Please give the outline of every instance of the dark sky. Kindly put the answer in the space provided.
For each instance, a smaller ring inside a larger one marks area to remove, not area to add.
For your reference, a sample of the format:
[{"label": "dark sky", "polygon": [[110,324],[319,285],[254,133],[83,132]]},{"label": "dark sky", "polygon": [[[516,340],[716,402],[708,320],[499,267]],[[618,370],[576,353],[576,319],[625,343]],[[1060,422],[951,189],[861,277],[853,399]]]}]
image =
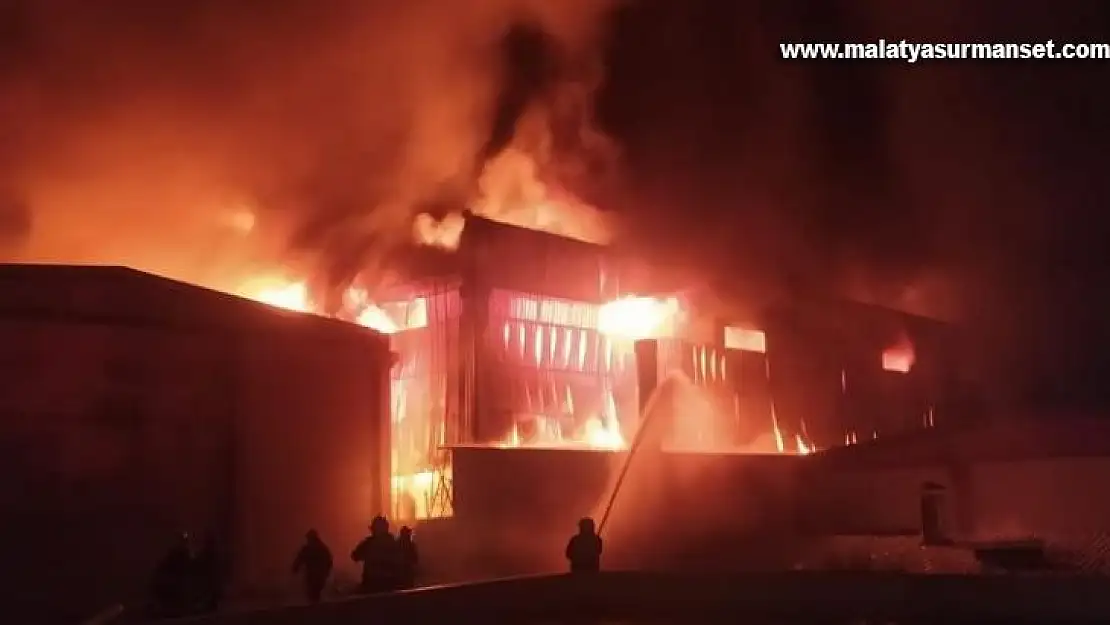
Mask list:
[{"label": "dark sky", "polygon": [[600,105],[607,124],[620,139],[636,186],[667,210],[656,210],[659,237],[674,240],[676,205],[691,218],[681,227],[689,252],[720,265],[755,268],[810,287],[828,283],[855,265],[881,283],[899,284],[939,272],[949,284],[939,308],[959,308],[973,332],[973,350],[995,352],[1015,396],[1055,405],[1102,406],[1110,398],[1106,350],[1110,347],[1104,217],[1110,191],[1106,167],[1110,135],[1107,61],[953,61],[932,63],[782,61],[777,46],[784,41],[869,41],[879,38],[943,42],[1110,41],[1110,4],[1095,2],[924,2],[842,1],[670,2],[649,0],[627,9],[617,22],[609,57],[609,82]]}]

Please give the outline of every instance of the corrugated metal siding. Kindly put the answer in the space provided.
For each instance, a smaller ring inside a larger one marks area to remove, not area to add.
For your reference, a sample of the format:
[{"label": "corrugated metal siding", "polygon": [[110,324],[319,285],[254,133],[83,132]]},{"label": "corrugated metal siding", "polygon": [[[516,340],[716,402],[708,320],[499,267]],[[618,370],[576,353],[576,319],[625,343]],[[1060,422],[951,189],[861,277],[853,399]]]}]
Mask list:
[{"label": "corrugated metal siding", "polygon": [[[722,346],[697,344],[675,339],[660,339],[658,361],[660,385],[670,385],[674,402],[670,408],[674,417],[665,443],[683,448],[703,450],[735,448],[740,438],[740,415],[738,411],[737,392],[731,378],[741,372],[730,372],[727,351]],[[689,393],[683,387],[688,384],[700,390],[696,393]]]},{"label": "corrugated metal siding", "polygon": [[[284,587],[291,557],[307,530],[315,527],[338,554],[363,536],[369,519],[389,509],[385,496],[388,477],[388,373],[381,354],[355,341],[344,343],[326,342],[311,333],[291,334],[242,341],[235,359],[240,366],[236,402],[238,409],[236,468],[236,581],[241,587],[259,591]],[[343,570],[346,560],[337,557],[337,566]]]},{"label": "corrugated metal siding", "polygon": [[[220,377],[220,364],[226,361],[226,342],[195,335],[169,335],[149,330],[98,325],[17,322],[0,324],[0,344],[4,344],[4,369],[0,376],[0,445],[4,449],[5,469],[0,490],[9,536],[24,536],[9,546],[9,563],[28,562],[17,581],[28,585],[18,595],[35,610],[73,608],[75,617],[145,592],[149,570],[177,531],[225,530],[230,443],[228,404],[219,400],[226,381]],[[50,594],[59,587],[71,588],[64,606],[58,604]],[[97,575],[89,575],[89,563],[97,563]]]},{"label": "corrugated metal siding", "polygon": [[[311,326],[335,336],[350,336],[351,329],[348,324],[324,317],[280,310],[242,298],[124,267],[103,266],[33,265],[0,264],[0,317],[8,319],[51,320],[62,322],[106,323],[192,330],[251,332],[282,331]],[[388,339],[369,330],[362,330],[386,346]]]},{"label": "corrugated metal siding", "polygon": [[470,265],[471,279],[486,288],[495,287],[524,291],[537,290],[552,296],[597,303],[617,297],[620,282],[606,256],[607,252],[605,247],[580,242],[542,232],[510,226],[480,218],[470,217],[467,221],[460,245],[460,252]]},{"label": "corrugated metal siding", "polygon": [[390,338],[399,363],[391,371],[392,459],[392,518],[410,520],[415,516],[439,518],[450,515],[453,496],[451,490],[449,453],[441,448],[465,440],[460,417],[462,399],[460,338],[462,307],[457,285],[445,282],[433,282],[417,290],[394,294],[406,301],[424,300],[427,322],[424,326],[399,332]]},{"label": "corrugated metal siding", "polygon": [[617,415],[631,419],[621,428],[629,433],[636,420],[636,385],[635,358],[631,341],[623,341],[606,336],[596,330],[599,305],[515,291],[493,290],[489,299],[489,310],[482,353],[490,383],[483,389],[485,408],[479,428],[479,442],[499,441],[512,429],[514,420],[528,421],[536,416],[568,433],[576,430],[587,417],[615,408]]},{"label": "corrugated metal siding", "polygon": [[[151,568],[178,531],[214,531],[223,536],[235,562],[232,570],[244,583],[272,587],[286,584],[289,555],[312,525],[338,544],[350,543],[363,532],[367,518],[387,509],[388,439],[388,352],[386,339],[373,332],[327,319],[289,313],[120,268],[5,268],[0,270],[0,417],[0,445],[7,459],[0,489],[8,534],[26,536],[12,550],[10,562],[26,561],[17,595],[36,611],[73,608],[61,617],[82,617],[110,603],[144,593]],[[56,588],[68,588],[66,606],[56,602]],[[98,563],[97,575],[89,577],[90,563]]]}]

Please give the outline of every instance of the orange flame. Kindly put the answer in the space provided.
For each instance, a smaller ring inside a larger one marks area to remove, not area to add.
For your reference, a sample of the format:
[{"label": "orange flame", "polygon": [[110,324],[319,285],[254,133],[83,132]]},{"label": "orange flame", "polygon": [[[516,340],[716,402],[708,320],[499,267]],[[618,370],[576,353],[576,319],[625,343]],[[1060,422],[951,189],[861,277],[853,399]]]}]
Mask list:
[{"label": "orange flame", "polygon": [[882,354],[882,368],[887,371],[901,373],[906,373],[910,372],[915,362],[915,353],[913,345],[908,338],[903,337],[897,344],[886,349]]},{"label": "orange flame", "polygon": [[629,296],[604,304],[599,311],[598,322],[598,330],[607,335],[630,339],[640,339],[664,336],[673,331],[672,325],[680,311],[679,301],[673,297],[663,300],[655,298]]},{"label": "orange flame", "polygon": [[[592,243],[607,244],[612,238],[611,226],[599,210],[570,196],[556,194],[541,180],[537,163],[531,155],[515,147],[509,147],[487,162],[479,180],[479,194],[469,203],[469,209],[476,215],[507,224]],[[452,213],[440,221],[428,214],[420,214],[413,224],[413,236],[416,243],[453,250],[457,247],[466,222],[460,213]]]},{"label": "orange flame", "polygon": [[[276,280],[264,280],[246,284],[239,291],[240,296],[268,305],[297,312],[314,313],[316,308],[311,299],[307,285],[304,281],[284,282]],[[387,312],[377,305],[368,301],[364,293],[352,287],[345,298],[346,302],[356,302],[356,310],[351,321],[359,325],[386,334],[393,334],[403,329],[402,325],[392,318]]]},{"label": "orange flame", "polygon": [[[543,415],[526,415],[531,430],[526,436],[517,422],[497,446],[504,447],[581,448],[604,450],[623,450],[628,448],[628,440],[622,431],[611,393],[607,392],[602,408],[575,431],[563,431],[557,419]],[[666,336],[674,332],[673,324],[682,313],[678,299],[629,296],[601,305],[598,316],[598,331],[614,338],[635,339]],[[372,302],[364,290],[352,287],[344,296],[348,321],[388,334],[427,325],[427,310],[417,306],[416,314],[404,319],[391,315],[385,307]],[[316,309],[306,282],[267,279],[249,282],[239,289],[240,295],[275,307],[312,314]],[[411,495],[418,500],[418,514],[425,514],[422,507],[438,477],[429,471],[393,475],[393,490]],[[777,453],[805,455],[817,450],[802,433],[795,435],[789,447],[778,425],[777,416],[772,414],[771,433]],[[741,348],[760,348],[763,334],[758,331],[746,331],[747,342]],[[404,401],[410,394],[410,390],[401,386],[393,389],[394,401]],[[561,413],[574,414],[573,401],[568,388]]]},{"label": "orange flame", "polygon": [[256,283],[245,285],[239,294],[247,298],[275,307],[293,311],[306,313],[311,312],[312,308],[307,286],[304,282],[295,282],[283,283],[275,281],[264,281]]}]

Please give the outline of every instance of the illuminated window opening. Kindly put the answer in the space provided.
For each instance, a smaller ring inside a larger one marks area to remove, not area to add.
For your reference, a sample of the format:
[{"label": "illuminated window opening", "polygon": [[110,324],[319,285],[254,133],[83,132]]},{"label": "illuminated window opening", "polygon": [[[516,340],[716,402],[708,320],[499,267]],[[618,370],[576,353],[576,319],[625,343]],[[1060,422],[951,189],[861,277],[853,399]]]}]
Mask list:
[{"label": "illuminated window opening", "polygon": [[766,337],[763,331],[734,326],[725,327],[725,346],[729,349],[737,349],[745,351],[760,353],[766,353]]}]

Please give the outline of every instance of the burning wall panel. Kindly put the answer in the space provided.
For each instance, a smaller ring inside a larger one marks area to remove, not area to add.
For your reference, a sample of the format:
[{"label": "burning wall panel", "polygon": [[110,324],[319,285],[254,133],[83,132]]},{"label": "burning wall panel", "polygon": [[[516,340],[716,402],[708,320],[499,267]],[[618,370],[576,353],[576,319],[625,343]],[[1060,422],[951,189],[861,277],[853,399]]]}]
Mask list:
[{"label": "burning wall panel", "polygon": [[935,425],[952,395],[952,331],[939,323],[872,306],[816,301],[769,309],[762,320],[767,328],[772,390],[777,414],[785,431],[806,430],[820,448],[910,432]]},{"label": "burning wall panel", "polygon": [[670,384],[674,389],[668,409],[673,411],[673,419],[664,443],[677,448],[706,451],[714,449],[736,448],[739,436],[738,416],[736,412],[735,389],[730,381],[726,351],[718,346],[694,344],[677,339],[659,339],[658,362],[660,384]]},{"label": "burning wall panel", "polygon": [[652,427],[652,444],[674,447],[688,451],[731,451],[735,452],[809,454],[814,448],[804,429],[789,431],[780,426],[766,362],[762,354],[692,343],[678,339],[652,339],[638,342],[636,348],[639,373],[639,388],[643,417],[641,427]]},{"label": "burning wall panel", "polygon": [[486,370],[483,407],[477,442],[504,441],[507,435],[514,444],[569,444],[592,437],[601,439],[608,433],[619,441],[621,429],[618,415],[622,406],[629,406],[634,414],[635,372],[630,343],[613,339],[598,331],[599,305],[503,290],[495,290],[491,293],[482,355]]},{"label": "burning wall panel", "polygon": [[400,327],[407,328],[391,335],[391,346],[398,359],[391,372],[391,396],[392,452],[391,465],[392,517],[405,520],[446,516],[451,513],[451,469],[449,453],[443,447],[465,440],[461,420],[462,403],[460,337],[461,302],[456,283],[437,282],[410,289],[399,289],[387,295],[388,301],[380,306],[385,311],[406,309],[422,311]]}]

